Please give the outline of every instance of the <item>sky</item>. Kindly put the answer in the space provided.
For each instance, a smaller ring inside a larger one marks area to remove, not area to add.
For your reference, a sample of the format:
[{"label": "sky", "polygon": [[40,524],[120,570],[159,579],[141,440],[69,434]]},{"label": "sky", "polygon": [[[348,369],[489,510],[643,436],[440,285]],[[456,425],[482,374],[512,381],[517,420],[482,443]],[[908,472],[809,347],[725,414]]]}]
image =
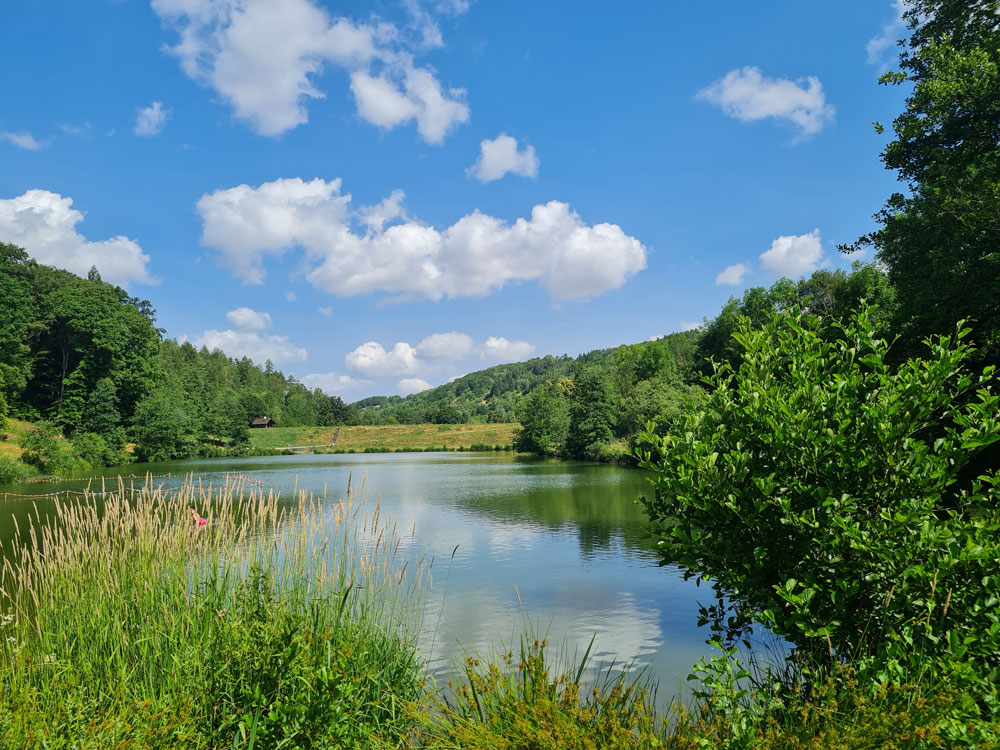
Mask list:
[{"label": "sky", "polygon": [[899,185],[878,159],[889,135],[876,135],[872,122],[890,122],[902,109],[905,90],[877,85],[878,75],[891,67],[902,30],[899,1],[666,3],[490,2],[483,0],[87,0],[0,0],[0,240],[23,246],[36,260],[84,275],[95,264],[103,278],[151,301],[168,336],[274,365],[304,383],[351,401],[374,394],[410,394],[494,364],[547,354],[572,355],[696,327],[745,288],[853,263],[835,248],[875,228],[872,216]]}]

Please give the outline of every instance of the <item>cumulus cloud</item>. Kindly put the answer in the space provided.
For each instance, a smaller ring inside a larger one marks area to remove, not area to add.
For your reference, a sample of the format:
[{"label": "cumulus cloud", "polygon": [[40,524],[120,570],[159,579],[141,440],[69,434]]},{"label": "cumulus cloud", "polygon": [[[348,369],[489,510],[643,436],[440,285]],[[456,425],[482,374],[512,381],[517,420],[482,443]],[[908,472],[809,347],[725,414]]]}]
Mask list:
[{"label": "cumulus cloud", "polygon": [[323,316],[328,318],[332,316],[333,310],[332,306],[319,306],[318,310]]},{"label": "cumulus cloud", "polygon": [[517,140],[502,132],[498,137],[492,140],[485,139],[480,142],[480,154],[476,162],[466,171],[467,175],[472,176],[484,183],[500,179],[509,173],[532,178],[537,175],[539,164],[534,147],[529,145],[519,150]]},{"label": "cumulus cloud", "polygon": [[375,377],[396,376],[415,373],[420,369],[421,364],[418,360],[417,350],[406,342],[398,342],[388,352],[379,342],[369,341],[359,346],[354,350],[346,355],[345,360],[348,367],[369,377]]},{"label": "cumulus cloud", "polygon": [[310,389],[318,388],[328,394],[335,394],[350,389],[367,385],[370,381],[354,378],[348,375],[334,372],[326,373],[312,373],[302,376],[301,383]]},{"label": "cumulus cloud", "polygon": [[414,347],[406,342],[396,342],[390,350],[374,340],[362,344],[345,356],[345,363],[349,369],[369,378],[427,375],[448,369],[448,363],[456,362],[472,355],[478,355],[480,359],[495,362],[510,362],[526,358],[535,350],[535,346],[527,341],[511,341],[503,337],[490,336],[479,345],[467,333],[453,332],[431,334]]},{"label": "cumulus cloud", "polygon": [[485,341],[480,355],[482,359],[499,362],[512,362],[527,358],[535,349],[534,345],[526,341],[510,341],[503,337],[495,337],[491,336]]},{"label": "cumulus cloud", "polygon": [[162,102],[154,101],[149,107],[137,109],[134,128],[134,134],[145,137],[151,137],[159,135],[162,131],[170,114],[170,110],[163,108]]},{"label": "cumulus cloud", "polygon": [[703,322],[694,322],[681,320],[681,330],[686,331],[697,330],[703,327]]},{"label": "cumulus cloud", "polygon": [[440,34],[430,15],[416,3],[410,4],[420,16],[413,26],[420,38],[412,45],[404,33],[391,24],[374,19],[360,24],[345,18],[332,18],[323,7],[309,0],[153,0],[152,8],[180,37],[171,50],[188,76],[218,92],[231,105],[237,117],[261,135],[276,136],[308,121],[307,100],[324,97],[317,80],[328,63],[347,70],[360,117],[386,130],[415,120],[419,134],[428,142],[440,143],[450,130],[469,119],[464,89],[444,88],[432,69],[416,65],[411,48],[440,47]]},{"label": "cumulus cloud", "polygon": [[639,240],[628,235],[617,225],[606,223],[588,225],[565,203],[554,201],[533,207],[530,218],[509,223],[475,210],[441,231],[404,215],[398,191],[378,210],[351,211],[351,196],[340,192],[341,182],[292,178],[273,181],[254,188],[244,185],[203,195],[196,206],[203,220],[202,244],[219,250],[221,262],[247,283],[263,283],[265,255],[280,255],[295,246],[306,249],[306,279],[318,289],[343,297],[382,291],[407,300],[489,296],[509,282],[537,280],[557,300],[591,296],[618,288],[646,265],[646,249]]},{"label": "cumulus cloud", "polygon": [[726,115],[744,122],[755,121],[769,118],[790,123],[798,129],[797,141],[818,134],[828,122],[832,121],[835,113],[834,107],[826,102],[824,91],[819,79],[813,76],[791,80],[783,78],[770,78],[762,75],[760,69],[754,66],[749,66],[733,70],[697,93],[696,98],[705,100],[720,107]]},{"label": "cumulus cloud", "polygon": [[272,321],[269,313],[264,313],[255,311],[247,307],[241,307],[226,313],[226,316],[233,328],[239,331],[249,332],[266,330],[272,327]]},{"label": "cumulus cloud", "polygon": [[877,66],[882,72],[888,68],[889,58],[888,52],[895,46],[897,40],[905,34],[906,24],[904,17],[905,8],[902,0],[895,0],[892,4],[894,17],[883,26],[879,34],[869,39],[866,45],[867,60],[868,64]]},{"label": "cumulus cloud", "polygon": [[417,347],[418,356],[428,359],[458,360],[463,358],[473,351],[475,345],[473,340],[469,335],[453,331],[446,333],[435,333],[422,340]]},{"label": "cumulus cloud", "polygon": [[717,275],[715,282],[716,285],[738,285],[742,283],[744,277],[749,273],[750,269],[746,264],[740,263],[734,265],[730,265]]},{"label": "cumulus cloud", "polygon": [[36,140],[28,131],[17,133],[4,131],[0,133],[0,140],[4,140],[21,149],[33,151],[40,150],[45,144]]},{"label": "cumulus cloud", "polygon": [[773,241],[770,249],[760,255],[761,265],[776,275],[794,278],[810,273],[818,268],[822,261],[822,244],[819,229],[810,233],[796,236],[780,236]]},{"label": "cumulus cloud", "polygon": [[147,266],[149,259],[137,242],[123,236],[117,236],[101,241],[89,241],[75,229],[83,219],[85,214],[72,208],[73,199],[45,190],[30,190],[12,199],[0,200],[0,236],[3,240],[24,247],[37,262],[67,270],[84,277],[92,266],[96,266],[106,282],[123,285],[134,283],[152,284],[157,282],[149,273]]},{"label": "cumulus cloud", "polygon": [[397,385],[397,389],[400,395],[409,395],[427,390],[432,387],[427,381],[420,378],[402,378]]},{"label": "cumulus cloud", "polygon": [[294,344],[288,337],[276,335],[263,335],[257,331],[221,330],[209,329],[190,341],[195,347],[205,346],[210,352],[218,348],[230,357],[238,359],[245,356],[262,366],[268,359],[275,363],[305,361],[308,355],[307,350]]}]

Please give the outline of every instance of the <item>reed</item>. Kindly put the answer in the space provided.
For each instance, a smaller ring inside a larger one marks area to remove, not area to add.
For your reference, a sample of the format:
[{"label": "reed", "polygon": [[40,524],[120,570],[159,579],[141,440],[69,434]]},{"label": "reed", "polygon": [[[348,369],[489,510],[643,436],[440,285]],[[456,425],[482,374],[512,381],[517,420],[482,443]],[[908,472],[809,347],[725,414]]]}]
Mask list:
[{"label": "reed", "polygon": [[[409,725],[405,708],[421,691],[420,668],[412,638],[425,571],[400,559],[394,524],[376,508],[369,513],[356,490],[333,506],[300,492],[290,501],[234,483],[215,489],[190,482],[171,492],[149,486],[130,492],[123,485],[105,498],[84,497],[59,503],[51,516],[36,515],[4,554],[0,590],[4,613],[0,654],[0,745],[12,747],[340,747],[399,744]],[[208,517],[202,528],[192,522],[191,506]]]}]

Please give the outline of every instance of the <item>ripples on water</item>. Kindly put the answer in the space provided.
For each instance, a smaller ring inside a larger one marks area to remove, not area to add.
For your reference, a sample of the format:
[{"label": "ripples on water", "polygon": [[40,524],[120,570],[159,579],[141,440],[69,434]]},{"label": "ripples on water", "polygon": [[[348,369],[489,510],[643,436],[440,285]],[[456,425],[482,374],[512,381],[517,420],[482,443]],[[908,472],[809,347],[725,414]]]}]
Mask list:
[{"label": "ripples on water", "polygon": [[[547,637],[557,653],[582,655],[595,635],[594,665],[633,662],[659,681],[663,692],[673,694],[700,656],[709,652],[697,623],[698,598],[709,599],[709,591],[683,581],[677,569],[658,567],[649,543],[643,539],[644,515],[634,500],[649,487],[640,471],[611,466],[529,459],[494,452],[332,455],[198,460],[127,467],[127,473],[172,473],[172,477],[155,479],[165,487],[177,486],[185,473],[194,472],[203,485],[223,485],[228,471],[260,479],[264,490],[273,489],[290,498],[294,487],[322,496],[331,513],[350,481],[366,488],[369,504],[381,503],[381,510],[396,520],[402,558],[416,560],[426,551],[433,560],[433,585],[425,597],[419,644],[433,673],[446,677],[465,654],[487,655],[516,646],[526,629]],[[7,544],[14,533],[11,515],[18,516],[23,529],[34,502],[8,499],[0,518],[0,537]],[[11,492],[38,493],[81,487],[81,481],[0,488]],[[40,514],[52,508],[53,499],[36,500]]]}]

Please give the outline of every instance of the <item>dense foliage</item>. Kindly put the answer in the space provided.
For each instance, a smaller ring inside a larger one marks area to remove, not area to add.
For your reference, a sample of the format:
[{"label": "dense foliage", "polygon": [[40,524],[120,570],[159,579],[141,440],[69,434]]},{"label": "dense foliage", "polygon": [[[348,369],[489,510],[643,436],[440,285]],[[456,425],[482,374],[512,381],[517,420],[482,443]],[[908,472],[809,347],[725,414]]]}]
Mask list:
[{"label": "dense foliage", "polygon": [[1000,398],[989,390],[992,368],[976,376],[963,368],[970,355],[966,329],[932,342],[928,356],[893,368],[886,362],[889,344],[876,336],[870,316],[863,310],[841,329],[842,336],[825,342],[820,317],[791,311],[754,330],[745,320],[735,336],[745,350],[738,371],[724,364],[709,380],[713,390],[702,411],[688,415],[671,435],[645,434],[641,464],[654,471],[654,495],[644,500],[663,561],[680,564],[689,575],[711,580],[721,601],[707,612],[718,630],[730,630],[758,620],[814,657],[830,651],[862,661],[877,656],[882,670],[905,664],[908,657],[966,663],[988,673],[1000,667],[1000,536],[1000,475],[967,471],[976,454],[1000,440]]},{"label": "dense foliage", "polygon": [[[0,242],[0,420],[10,415],[41,423],[22,439],[23,462],[44,472],[60,472],[92,465],[113,465],[127,461],[126,442],[135,442],[135,456],[147,460],[188,457],[210,445],[245,445],[251,420],[266,414],[284,426],[329,425],[356,422],[356,412],[337,398],[309,389],[267,365],[262,369],[247,358],[233,360],[222,353],[162,338],[163,331],[155,327],[155,313],[148,301],[129,296],[123,289],[104,283],[94,269],[86,279],[34,262],[22,248]],[[61,434],[72,439],[71,450],[59,438]]]},{"label": "dense foliage", "polygon": [[961,318],[972,321],[981,351],[980,359],[1000,364],[1000,223],[997,208],[1000,203],[1000,4],[995,0],[907,0],[905,8],[910,31],[896,70],[882,76],[881,83],[911,86],[905,109],[892,123],[893,138],[882,154],[886,168],[895,172],[907,191],[892,194],[876,217],[882,226],[847,249],[871,244],[888,269],[890,281],[898,291],[900,305],[894,322],[902,337],[900,350],[907,355],[919,349],[920,340],[930,333],[947,334]]}]

